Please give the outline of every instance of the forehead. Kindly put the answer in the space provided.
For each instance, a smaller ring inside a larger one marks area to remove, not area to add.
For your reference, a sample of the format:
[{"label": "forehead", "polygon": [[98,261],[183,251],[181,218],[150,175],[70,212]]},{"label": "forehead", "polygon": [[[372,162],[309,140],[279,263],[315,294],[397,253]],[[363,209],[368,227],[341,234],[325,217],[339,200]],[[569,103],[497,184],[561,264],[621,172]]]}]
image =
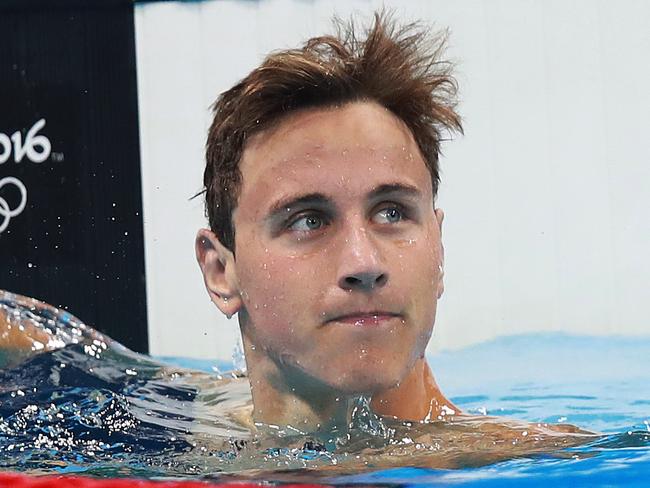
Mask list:
[{"label": "forehead", "polygon": [[274,127],[252,137],[245,148],[240,165],[243,180],[238,209],[239,214],[250,203],[262,212],[265,201],[281,193],[302,192],[340,193],[351,197],[385,183],[401,182],[416,186],[426,195],[432,193],[430,176],[413,135],[403,122],[388,110],[374,103],[364,102],[355,102],[340,107],[311,109],[292,114]]}]

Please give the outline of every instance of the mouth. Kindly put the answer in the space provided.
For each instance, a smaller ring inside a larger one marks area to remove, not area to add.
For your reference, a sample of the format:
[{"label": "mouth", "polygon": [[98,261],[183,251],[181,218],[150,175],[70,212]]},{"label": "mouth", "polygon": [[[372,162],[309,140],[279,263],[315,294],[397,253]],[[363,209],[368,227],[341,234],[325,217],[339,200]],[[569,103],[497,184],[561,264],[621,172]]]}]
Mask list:
[{"label": "mouth", "polygon": [[368,312],[357,312],[341,315],[330,319],[325,323],[340,323],[359,327],[368,326],[378,326],[390,321],[403,318],[401,314],[384,311],[370,311]]}]

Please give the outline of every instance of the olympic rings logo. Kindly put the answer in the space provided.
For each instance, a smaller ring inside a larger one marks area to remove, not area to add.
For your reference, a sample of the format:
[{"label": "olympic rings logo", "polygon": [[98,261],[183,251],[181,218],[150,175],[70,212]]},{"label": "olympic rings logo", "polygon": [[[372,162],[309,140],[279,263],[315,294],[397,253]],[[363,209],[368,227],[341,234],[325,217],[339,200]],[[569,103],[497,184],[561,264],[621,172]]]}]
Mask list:
[{"label": "olympic rings logo", "polygon": [[18,216],[25,209],[27,202],[27,190],[24,184],[18,179],[14,177],[6,177],[1,179],[0,180],[0,191],[6,185],[14,185],[20,191],[21,197],[20,202],[17,207],[12,209],[6,199],[0,196],[0,234],[5,231],[9,224],[11,218]]},{"label": "olympic rings logo", "polygon": [[[0,132],[0,166],[7,162],[13,153],[14,163],[20,163],[24,159],[36,163],[41,163],[45,161],[52,155],[53,160],[62,160],[62,155],[51,152],[51,143],[47,136],[38,133],[46,126],[46,119],[40,118],[26,133],[24,139],[21,131],[16,131],[10,136]],[[23,182],[11,175],[0,179],[0,234],[6,230],[12,218],[21,214],[27,205],[27,190]],[[2,188],[6,186],[14,186],[20,193],[20,201],[14,209],[2,194]]]}]

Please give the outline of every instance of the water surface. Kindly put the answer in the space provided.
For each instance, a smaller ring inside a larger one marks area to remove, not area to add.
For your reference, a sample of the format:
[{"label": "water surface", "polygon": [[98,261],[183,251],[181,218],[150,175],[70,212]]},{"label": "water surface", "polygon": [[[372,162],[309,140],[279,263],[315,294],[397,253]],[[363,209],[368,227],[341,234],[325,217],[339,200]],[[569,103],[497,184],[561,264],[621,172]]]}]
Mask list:
[{"label": "water surface", "polygon": [[[424,424],[399,422],[374,416],[364,399],[359,399],[349,429],[340,432],[306,433],[292,427],[250,425],[250,394],[245,380],[227,372],[228,363],[174,358],[154,359],[134,353],[93,332],[70,314],[4,293],[0,295],[0,309],[9,315],[13,326],[44,331],[48,335],[40,340],[41,353],[0,358],[5,367],[0,376],[0,468],[33,473],[79,473],[97,476],[134,476],[152,478],[260,479],[419,485],[442,483],[481,485],[495,483],[535,484],[552,478],[565,485],[588,480],[592,484],[636,484],[650,473],[650,388],[647,381],[650,368],[650,339],[571,337],[553,333],[504,338],[455,352],[440,353],[429,358],[442,390],[467,414]],[[592,436],[572,431],[569,423],[603,435]]]}]

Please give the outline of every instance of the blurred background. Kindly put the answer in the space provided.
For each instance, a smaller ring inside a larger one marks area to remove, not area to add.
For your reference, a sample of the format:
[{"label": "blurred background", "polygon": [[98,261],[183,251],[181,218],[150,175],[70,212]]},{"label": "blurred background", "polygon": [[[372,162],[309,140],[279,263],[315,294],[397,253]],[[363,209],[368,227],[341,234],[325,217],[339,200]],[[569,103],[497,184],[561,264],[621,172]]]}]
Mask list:
[{"label": "blurred background", "polygon": [[197,229],[206,225],[201,198],[190,200],[201,188],[204,146],[212,101],[261,62],[268,51],[296,46],[308,38],[331,31],[332,16],[367,19],[384,5],[405,22],[419,20],[450,32],[448,57],[456,62],[465,135],[444,145],[438,206],[444,208],[445,288],[429,352],[462,348],[502,336],[538,332],[557,332],[587,336],[650,336],[650,266],[650,60],[650,3],[643,0],[615,2],[586,0],[346,1],[266,0],[154,2],[8,0],[0,10],[0,287],[62,306],[136,350],[158,355],[228,359],[238,338],[236,319],[226,320],[210,303],[194,258],[193,243]]}]

